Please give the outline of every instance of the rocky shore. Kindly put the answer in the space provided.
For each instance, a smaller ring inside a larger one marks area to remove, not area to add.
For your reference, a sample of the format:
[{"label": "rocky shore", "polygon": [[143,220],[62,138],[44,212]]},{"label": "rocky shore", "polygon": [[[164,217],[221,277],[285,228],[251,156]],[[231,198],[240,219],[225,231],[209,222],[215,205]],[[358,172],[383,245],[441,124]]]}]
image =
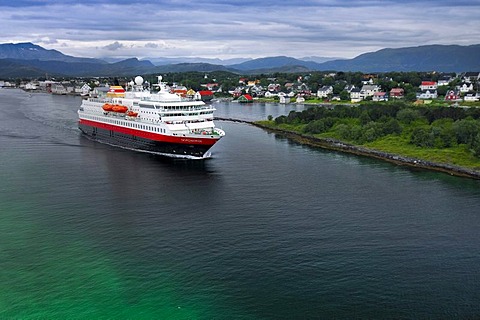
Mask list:
[{"label": "rocky shore", "polygon": [[299,143],[312,146],[364,156],[380,159],[400,165],[404,165],[416,168],[439,171],[452,175],[476,179],[480,179],[480,171],[441,163],[437,163],[403,156],[370,149],[345,143],[338,140],[327,138],[319,138],[290,131],[276,128],[272,128],[252,121],[248,121],[228,118],[216,118],[220,120],[247,123],[261,128],[269,132],[277,133]]}]

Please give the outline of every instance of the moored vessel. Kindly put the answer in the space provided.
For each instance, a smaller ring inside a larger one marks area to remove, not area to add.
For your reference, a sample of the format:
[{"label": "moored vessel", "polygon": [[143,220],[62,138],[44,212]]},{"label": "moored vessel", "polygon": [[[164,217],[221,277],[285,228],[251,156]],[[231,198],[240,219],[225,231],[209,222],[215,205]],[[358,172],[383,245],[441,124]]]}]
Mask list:
[{"label": "moored vessel", "polygon": [[79,119],[79,128],[85,135],[94,140],[120,147],[173,157],[200,159],[209,157],[211,147],[225,135],[224,131],[216,127],[213,121],[214,107],[201,101],[183,99],[178,95],[170,93],[166,84],[162,82],[162,78],[158,76],[158,93],[143,89],[143,78],[138,76],[135,80],[129,83],[126,90],[119,86],[111,87],[105,98],[89,98],[83,101],[78,111]]}]

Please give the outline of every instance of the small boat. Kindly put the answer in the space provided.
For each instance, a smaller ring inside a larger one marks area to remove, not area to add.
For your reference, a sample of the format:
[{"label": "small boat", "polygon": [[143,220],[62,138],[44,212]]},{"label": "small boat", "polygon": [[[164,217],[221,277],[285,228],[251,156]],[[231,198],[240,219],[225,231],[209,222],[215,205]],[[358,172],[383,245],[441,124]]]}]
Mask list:
[{"label": "small boat", "polygon": [[112,110],[114,112],[123,113],[127,112],[128,108],[128,107],[120,105],[113,105]]},{"label": "small boat", "polygon": [[102,106],[102,107],[104,111],[112,111],[113,107],[113,105],[106,103]]},{"label": "small boat", "polygon": [[137,117],[138,113],[133,111],[128,111],[127,114],[127,116],[132,117]]}]

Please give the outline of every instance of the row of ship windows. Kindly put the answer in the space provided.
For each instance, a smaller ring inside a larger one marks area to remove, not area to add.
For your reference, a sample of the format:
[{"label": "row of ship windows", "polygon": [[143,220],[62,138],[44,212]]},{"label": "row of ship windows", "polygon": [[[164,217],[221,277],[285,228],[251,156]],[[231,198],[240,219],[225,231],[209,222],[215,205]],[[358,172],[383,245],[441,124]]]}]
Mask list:
[{"label": "row of ship windows", "polygon": [[154,105],[139,103],[141,104],[137,104],[142,108],[151,109],[155,109],[161,111],[191,111],[205,109],[211,109],[210,107],[200,106],[201,107],[189,106],[160,106],[156,105],[155,107]]},{"label": "row of ship windows", "polygon": [[106,122],[114,124],[138,129],[154,131],[154,132],[165,133],[166,131],[165,129],[153,126],[151,126],[135,123],[127,122],[119,120],[111,119],[105,119],[94,116],[92,117],[93,119],[91,120]]},{"label": "row of ship windows", "polygon": [[195,116],[209,114],[213,114],[213,110],[212,112],[208,112],[192,113],[191,114],[185,113],[176,113],[162,114],[162,117],[166,117],[181,116]]},{"label": "row of ship windows", "polygon": [[[200,115],[213,114],[213,111],[209,112],[211,111],[205,112],[206,111],[198,113],[161,113],[162,118],[163,117],[180,116],[196,116]],[[143,113],[150,114],[157,114],[157,112],[147,111],[143,111]]]}]

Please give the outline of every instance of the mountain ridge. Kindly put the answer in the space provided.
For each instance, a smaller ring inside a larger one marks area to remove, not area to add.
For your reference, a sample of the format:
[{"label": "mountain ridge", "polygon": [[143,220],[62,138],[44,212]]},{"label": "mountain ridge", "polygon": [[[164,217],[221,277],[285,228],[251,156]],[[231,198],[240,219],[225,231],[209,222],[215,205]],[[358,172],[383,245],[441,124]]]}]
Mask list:
[{"label": "mountain ridge", "polygon": [[[310,60],[303,60],[285,56],[278,56],[253,59],[245,59],[239,63],[223,65],[217,63],[222,59],[204,59],[216,63],[200,62],[181,62],[156,65],[149,60],[140,60],[136,58],[131,58],[115,62],[109,62],[99,59],[68,56],[56,50],[49,50],[29,42],[15,44],[9,43],[0,45],[0,78],[31,77],[39,77],[43,75],[76,77],[80,76],[132,76],[140,74],[173,72],[183,72],[196,71],[201,72],[224,71],[241,74],[252,74],[282,72],[339,71],[379,72],[400,71],[420,71],[457,72],[476,71],[480,70],[480,44],[466,46],[454,45],[430,45],[400,48],[387,48],[372,52],[368,52],[351,59],[338,59],[326,61],[321,63]],[[240,58],[235,60],[229,59],[230,63],[243,60]],[[160,62],[162,58],[152,58]],[[173,62],[179,60],[170,60],[163,60]],[[322,57],[312,57],[318,59]]]}]

